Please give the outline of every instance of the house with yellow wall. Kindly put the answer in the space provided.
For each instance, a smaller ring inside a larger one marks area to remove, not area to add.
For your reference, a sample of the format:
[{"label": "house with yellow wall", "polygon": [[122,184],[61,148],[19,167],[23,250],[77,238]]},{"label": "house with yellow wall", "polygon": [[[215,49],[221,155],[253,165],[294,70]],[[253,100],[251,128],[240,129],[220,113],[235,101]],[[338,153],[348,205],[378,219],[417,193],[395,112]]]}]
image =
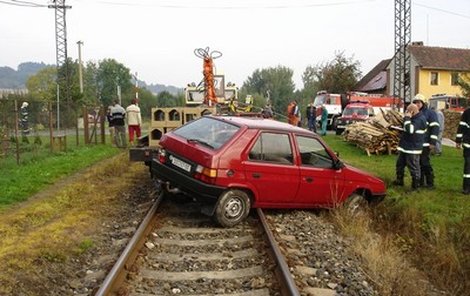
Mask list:
[{"label": "house with yellow wall", "polygon": [[[438,94],[442,94],[462,96],[462,91],[457,82],[459,77],[463,79],[470,77],[470,49],[451,48],[424,46],[422,42],[414,42],[406,48],[410,55],[410,77],[409,81],[412,95],[420,93],[427,97]],[[372,93],[379,93],[393,95],[394,72],[394,58],[382,61],[361,79],[354,90]]]},{"label": "house with yellow wall", "polygon": [[463,78],[470,73],[470,49],[463,49],[425,46],[420,43],[414,43],[408,47],[411,60],[411,88],[412,94],[420,93],[427,97],[437,94],[442,94],[462,96],[462,91],[457,82],[459,77]]}]

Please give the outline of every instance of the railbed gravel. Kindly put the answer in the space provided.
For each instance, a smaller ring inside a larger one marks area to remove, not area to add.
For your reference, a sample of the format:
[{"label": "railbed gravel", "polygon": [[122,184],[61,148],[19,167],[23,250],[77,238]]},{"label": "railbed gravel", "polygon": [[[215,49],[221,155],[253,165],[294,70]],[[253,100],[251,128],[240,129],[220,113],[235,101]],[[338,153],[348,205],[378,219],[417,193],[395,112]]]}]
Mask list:
[{"label": "railbed gravel", "polygon": [[[318,211],[284,211],[274,210],[266,212],[268,222],[286,257],[297,285],[302,295],[308,295],[302,292],[302,287],[313,287],[334,290],[334,295],[363,296],[378,295],[361,266],[361,260],[355,256],[349,246],[349,241],[338,234],[333,225],[320,216]],[[294,266],[302,266],[312,268],[314,275],[301,274]],[[296,250],[287,252],[288,249]]]}]

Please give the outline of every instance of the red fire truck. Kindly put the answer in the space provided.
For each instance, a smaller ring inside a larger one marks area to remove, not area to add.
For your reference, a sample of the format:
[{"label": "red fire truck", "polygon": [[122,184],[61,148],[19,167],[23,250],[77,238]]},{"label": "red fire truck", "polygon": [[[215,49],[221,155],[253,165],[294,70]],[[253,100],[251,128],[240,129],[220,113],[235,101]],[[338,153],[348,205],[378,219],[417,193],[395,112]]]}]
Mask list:
[{"label": "red fire truck", "polygon": [[447,109],[452,111],[463,112],[466,108],[470,106],[470,102],[469,98],[459,96],[455,95],[454,96],[443,94],[438,94],[430,96],[432,97],[429,100],[429,107],[436,110],[441,109]]}]

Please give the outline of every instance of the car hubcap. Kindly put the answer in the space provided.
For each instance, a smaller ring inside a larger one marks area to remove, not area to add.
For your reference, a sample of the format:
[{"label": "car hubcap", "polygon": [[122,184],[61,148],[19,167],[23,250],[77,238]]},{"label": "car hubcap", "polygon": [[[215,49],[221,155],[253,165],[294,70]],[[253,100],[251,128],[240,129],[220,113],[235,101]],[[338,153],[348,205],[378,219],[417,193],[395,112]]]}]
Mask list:
[{"label": "car hubcap", "polygon": [[242,202],[238,199],[232,199],[228,201],[225,208],[225,213],[228,218],[235,218],[241,214],[242,212],[243,207],[242,206]]}]

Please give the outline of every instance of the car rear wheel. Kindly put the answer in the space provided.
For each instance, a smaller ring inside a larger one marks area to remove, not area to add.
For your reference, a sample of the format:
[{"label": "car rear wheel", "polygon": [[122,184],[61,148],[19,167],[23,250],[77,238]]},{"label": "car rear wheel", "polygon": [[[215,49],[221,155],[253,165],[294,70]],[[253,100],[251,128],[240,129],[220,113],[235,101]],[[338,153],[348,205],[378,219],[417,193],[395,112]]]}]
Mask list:
[{"label": "car rear wheel", "polygon": [[241,222],[248,216],[251,206],[250,200],[248,194],[243,191],[234,189],[224,192],[219,198],[215,210],[214,217],[219,224],[224,227],[231,227]]},{"label": "car rear wheel", "polygon": [[356,193],[353,193],[352,195],[348,197],[348,199],[344,202],[343,206],[347,211],[349,213],[352,215],[357,215],[362,212],[364,211],[368,204],[368,203],[364,196],[361,195]]}]

